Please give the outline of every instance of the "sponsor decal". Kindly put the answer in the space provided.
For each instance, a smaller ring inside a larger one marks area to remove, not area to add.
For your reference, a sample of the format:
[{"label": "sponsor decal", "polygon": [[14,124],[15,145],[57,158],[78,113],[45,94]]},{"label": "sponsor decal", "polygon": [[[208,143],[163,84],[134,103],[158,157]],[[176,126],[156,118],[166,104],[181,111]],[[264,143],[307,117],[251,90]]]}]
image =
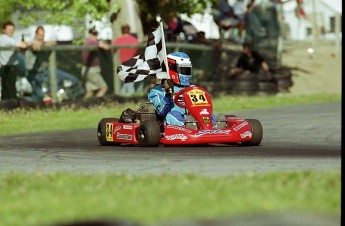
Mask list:
[{"label": "sponsor decal", "polygon": [[165,137],[167,141],[168,140],[177,140],[186,141],[188,139],[187,136],[186,136],[183,134],[175,134],[173,135],[167,136]]},{"label": "sponsor decal", "polygon": [[203,122],[207,124],[208,123],[210,123],[210,117],[202,117]]},{"label": "sponsor decal", "polygon": [[117,133],[117,139],[128,140],[132,140],[132,137],[134,136],[127,134],[123,134]]},{"label": "sponsor decal", "polygon": [[167,125],[166,129],[167,128],[170,128],[179,130],[187,133],[191,133],[192,131],[188,129],[174,125]]},{"label": "sponsor decal", "polygon": [[249,124],[247,123],[249,122],[245,121],[243,122],[239,125],[235,127],[234,128],[235,131],[237,131],[244,127],[245,126]]},{"label": "sponsor decal", "polygon": [[202,112],[201,110],[200,115],[208,115],[210,113],[206,110],[208,109],[202,109]]},{"label": "sponsor decal", "polygon": [[217,135],[224,134],[229,134],[230,132],[230,130],[202,130],[195,134],[196,138],[197,137],[209,134],[213,134]]},{"label": "sponsor decal", "polygon": [[241,134],[240,133],[241,138],[252,137],[252,133],[249,131],[247,131],[245,132]]},{"label": "sponsor decal", "polygon": [[184,101],[183,97],[178,97],[177,101],[183,106],[185,105],[185,101]]},{"label": "sponsor decal", "polygon": [[121,126],[117,126],[114,130],[114,134],[115,133],[122,128],[121,127]]},{"label": "sponsor decal", "polygon": [[129,125],[123,125],[123,127],[121,128],[125,129],[132,130],[133,127]]},{"label": "sponsor decal", "polygon": [[113,124],[111,123],[106,123],[106,141],[113,141]]}]

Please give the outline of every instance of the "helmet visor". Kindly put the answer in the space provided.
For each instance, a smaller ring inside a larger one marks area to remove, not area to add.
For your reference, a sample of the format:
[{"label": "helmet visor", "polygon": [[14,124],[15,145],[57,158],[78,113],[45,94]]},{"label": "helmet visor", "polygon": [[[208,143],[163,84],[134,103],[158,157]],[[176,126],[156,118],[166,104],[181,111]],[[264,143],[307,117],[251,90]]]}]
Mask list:
[{"label": "helmet visor", "polygon": [[192,73],[192,68],[190,67],[178,67],[178,73],[180,74],[187,75],[191,75]]}]

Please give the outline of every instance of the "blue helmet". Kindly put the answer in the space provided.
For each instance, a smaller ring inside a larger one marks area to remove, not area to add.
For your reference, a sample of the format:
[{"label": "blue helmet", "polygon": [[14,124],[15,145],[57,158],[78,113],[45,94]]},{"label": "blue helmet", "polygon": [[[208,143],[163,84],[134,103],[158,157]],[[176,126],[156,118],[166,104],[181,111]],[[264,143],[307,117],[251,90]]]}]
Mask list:
[{"label": "blue helmet", "polygon": [[189,86],[192,78],[192,66],[191,61],[189,57],[186,53],[180,52],[174,52],[167,55],[168,66],[169,68],[169,73],[170,77],[173,81],[176,84],[184,86]]}]

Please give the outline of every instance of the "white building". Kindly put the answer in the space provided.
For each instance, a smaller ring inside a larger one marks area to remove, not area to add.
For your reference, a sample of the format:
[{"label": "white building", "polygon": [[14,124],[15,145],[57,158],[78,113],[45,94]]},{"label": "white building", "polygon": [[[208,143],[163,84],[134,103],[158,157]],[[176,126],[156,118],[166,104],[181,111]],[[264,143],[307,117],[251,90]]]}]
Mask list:
[{"label": "white building", "polygon": [[304,17],[297,17],[296,13],[296,9],[297,5],[296,1],[286,1],[283,5],[283,12],[284,22],[288,24],[290,33],[288,38],[295,40],[312,40],[314,36],[313,29],[314,25],[317,29],[315,34],[317,39],[321,39],[336,40],[337,31],[341,36],[341,27],[342,5],[342,0],[304,0],[302,6],[306,16]]}]

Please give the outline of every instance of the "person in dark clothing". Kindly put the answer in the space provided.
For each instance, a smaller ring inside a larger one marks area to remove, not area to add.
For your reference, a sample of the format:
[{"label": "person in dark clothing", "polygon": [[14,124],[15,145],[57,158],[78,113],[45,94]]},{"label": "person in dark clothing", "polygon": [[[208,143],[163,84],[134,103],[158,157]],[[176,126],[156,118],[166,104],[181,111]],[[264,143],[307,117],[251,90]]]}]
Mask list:
[{"label": "person in dark clothing", "polygon": [[[84,50],[82,53],[82,65],[83,63],[81,74],[85,82],[84,83],[86,89],[85,98],[89,98],[95,95],[97,97],[101,97],[105,96],[108,90],[108,86],[104,80],[101,74],[101,69],[99,60],[99,56],[97,51],[93,51]],[[103,41],[98,40],[98,32],[95,28],[91,28],[87,38],[84,42],[84,46],[95,46],[101,49],[107,50],[109,49],[109,45]]]},{"label": "person in dark clothing", "polygon": [[259,73],[263,70],[264,73],[268,76],[268,80],[272,80],[273,81],[274,79],[270,71],[269,65],[267,63],[264,58],[260,53],[256,51],[251,49],[251,45],[246,43],[243,46],[242,54],[241,55],[237,62],[236,67],[231,70],[231,74],[234,75],[238,75],[244,73],[252,73],[257,74]]}]

